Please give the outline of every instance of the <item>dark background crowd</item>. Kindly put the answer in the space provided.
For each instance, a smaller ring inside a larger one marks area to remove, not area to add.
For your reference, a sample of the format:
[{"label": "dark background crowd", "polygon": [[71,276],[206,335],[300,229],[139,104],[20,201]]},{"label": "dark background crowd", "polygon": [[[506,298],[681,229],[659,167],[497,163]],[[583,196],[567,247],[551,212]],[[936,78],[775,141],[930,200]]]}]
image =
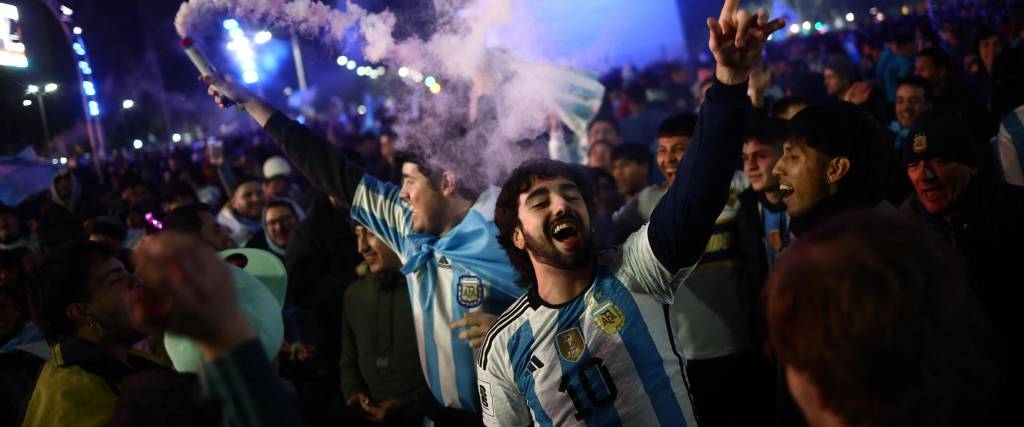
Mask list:
[{"label": "dark background crowd", "polygon": [[[779,365],[798,365],[818,382],[821,406],[859,416],[868,425],[941,425],[956,417],[921,419],[886,413],[859,396],[889,396],[890,388],[921,386],[921,394],[945,387],[959,388],[966,400],[935,409],[934,418],[954,413],[958,404],[1012,408],[1007,391],[1021,383],[1014,323],[1024,216],[1024,4],[1012,3],[958,7],[936,5],[927,13],[892,16],[855,30],[805,33],[772,42],[748,85],[754,111],[731,192],[703,257],[670,313],[682,351],[697,417],[705,425],[800,424],[815,421]],[[100,166],[87,156],[74,157],[53,179],[50,188],[0,212],[0,425],[23,419],[37,381],[77,381],[69,377],[39,376],[44,361],[56,356],[49,346],[61,340],[67,361],[72,343],[99,338],[147,355],[118,368],[83,350],[79,353],[111,384],[169,361],[161,337],[125,336],[106,318],[94,337],[67,325],[72,303],[89,302],[95,311],[113,310],[93,288],[94,263],[114,259],[132,272],[132,249],[168,230],[190,233],[218,250],[240,247],[264,249],[277,256],[287,272],[287,292],[283,305],[284,342],[272,366],[307,424],[352,423],[417,424],[434,404],[420,372],[401,263],[395,254],[348,218],[350,214],[302,178],[262,132],[232,136],[212,143],[120,152]],[[580,136],[554,120],[545,135],[519,143],[532,156],[553,158],[585,167],[595,188],[597,237],[609,248],[647,221],[683,158],[715,65],[671,62],[613,70],[600,78],[607,91],[601,110]],[[395,119],[382,107],[369,133],[340,122],[310,118],[308,125],[376,177],[401,185],[401,135],[390,129]],[[136,384],[119,386],[114,423],[168,415],[180,401],[161,407],[142,397],[168,394]],[[946,346],[933,330],[911,328],[919,315],[936,317],[930,328],[957,327],[927,307],[903,312],[919,298],[957,312],[986,334],[950,337]],[[880,297],[860,299],[848,283],[891,283],[951,281],[969,286],[969,292],[942,299],[921,289],[869,288]],[[876,276],[849,266],[887,256],[925,270],[890,272]],[[837,296],[805,284],[810,276],[836,282]],[[818,304],[828,318],[782,309],[803,304]],[[884,221],[848,215],[865,209],[901,217]],[[967,380],[934,374],[946,367],[966,366]],[[825,349],[836,334],[847,334],[854,345]],[[67,408],[90,421],[96,408]],[[186,386],[163,377],[151,380],[172,389]],[[864,337],[870,333],[891,334],[882,344]],[[822,301],[842,297],[854,306],[834,306]],[[963,280],[934,275],[942,267]],[[915,351],[942,353],[933,357],[909,354]],[[842,237],[844,226],[861,234]],[[819,262],[813,270],[801,259]]]}]

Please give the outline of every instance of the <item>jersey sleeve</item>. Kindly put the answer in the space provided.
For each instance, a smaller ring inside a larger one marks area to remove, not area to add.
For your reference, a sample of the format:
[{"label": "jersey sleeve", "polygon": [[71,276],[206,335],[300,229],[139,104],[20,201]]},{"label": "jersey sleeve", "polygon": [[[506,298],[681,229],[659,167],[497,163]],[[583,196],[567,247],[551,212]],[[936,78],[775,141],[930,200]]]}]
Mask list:
[{"label": "jersey sleeve", "polygon": [[354,194],[351,209],[351,217],[356,221],[364,226],[380,238],[399,255],[403,254],[405,236],[411,232],[411,211],[403,200],[399,197],[400,188],[393,184],[382,181],[370,175],[364,175]]},{"label": "jersey sleeve", "polygon": [[628,237],[621,247],[604,254],[602,262],[612,270],[623,284],[632,292],[652,295],[662,303],[671,304],[677,289],[696,266],[696,262],[673,273],[664,267],[652,249],[648,234],[649,223],[644,225]]},{"label": "jersey sleeve", "polygon": [[481,357],[489,359],[485,362],[477,365],[478,390],[483,423],[488,426],[523,426],[532,424],[532,418],[525,398],[519,391],[511,374],[511,368],[508,363],[503,363],[502,356],[503,352],[496,348]]}]

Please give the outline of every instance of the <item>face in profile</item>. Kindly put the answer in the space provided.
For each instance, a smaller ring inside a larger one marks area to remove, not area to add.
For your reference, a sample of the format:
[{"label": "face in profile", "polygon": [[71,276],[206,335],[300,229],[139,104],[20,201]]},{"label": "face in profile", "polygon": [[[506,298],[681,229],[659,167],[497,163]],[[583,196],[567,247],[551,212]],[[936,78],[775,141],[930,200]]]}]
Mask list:
[{"label": "face in profile", "polygon": [[800,141],[786,141],[783,145],[783,153],[773,169],[773,173],[778,179],[780,189],[789,214],[793,217],[801,217],[808,212],[829,194],[829,187],[826,181],[827,177],[827,166],[829,159],[819,152]]}]

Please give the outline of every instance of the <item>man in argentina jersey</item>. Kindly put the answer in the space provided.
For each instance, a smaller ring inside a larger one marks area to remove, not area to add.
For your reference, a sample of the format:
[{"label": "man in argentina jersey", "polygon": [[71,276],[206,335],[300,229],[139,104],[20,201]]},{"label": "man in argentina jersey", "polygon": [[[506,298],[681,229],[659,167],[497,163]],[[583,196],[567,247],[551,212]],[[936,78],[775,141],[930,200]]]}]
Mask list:
[{"label": "man in argentina jersey", "polygon": [[404,159],[402,187],[365,175],[363,169],[340,154],[326,141],[301,124],[289,119],[264,101],[236,83],[216,77],[202,77],[203,81],[211,85],[209,92],[224,107],[222,94],[232,99],[252,116],[272,137],[275,143],[313,185],[350,210],[354,219],[378,236],[400,256],[407,277],[421,363],[428,385],[437,401],[447,408],[471,412],[443,411],[428,414],[437,421],[457,421],[468,417],[476,419],[480,413],[472,344],[479,345],[486,331],[500,313],[526,291],[515,285],[518,275],[496,240],[497,230],[491,219],[491,207],[480,189],[473,190],[470,180],[461,180],[458,171],[441,170],[415,157]]},{"label": "man in argentina jersey", "polygon": [[718,62],[716,79],[707,95],[693,139],[675,182],[651,215],[651,220],[616,249],[595,257],[590,215],[593,210],[592,190],[581,172],[560,162],[541,160],[526,163],[512,173],[498,198],[495,215],[500,241],[530,290],[501,315],[487,335],[478,359],[478,385],[484,422],[489,425],[696,425],[667,311],[676,290],[700,258],[727,198],[750,107],[746,81],[750,69],[757,61],[768,35],[785,25],[781,20],[769,21],[763,12],[753,16],[738,10],[738,0],[727,0],[719,21],[709,20],[712,50]]}]

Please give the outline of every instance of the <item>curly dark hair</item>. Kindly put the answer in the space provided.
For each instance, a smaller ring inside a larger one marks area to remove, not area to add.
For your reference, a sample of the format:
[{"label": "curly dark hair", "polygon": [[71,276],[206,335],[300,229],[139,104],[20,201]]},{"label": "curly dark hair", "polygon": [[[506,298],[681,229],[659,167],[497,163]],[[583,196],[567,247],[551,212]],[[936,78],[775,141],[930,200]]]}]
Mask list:
[{"label": "curly dark hair", "polygon": [[577,186],[586,205],[590,218],[594,218],[595,207],[593,187],[582,167],[548,159],[535,159],[525,162],[514,170],[504,184],[496,202],[494,221],[499,231],[498,242],[506,251],[512,264],[520,274],[519,285],[527,287],[535,283],[536,279],[533,266],[528,254],[514,245],[513,238],[515,229],[521,225],[518,215],[519,201],[520,194],[528,190],[535,179],[566,178]]},{"label": "curly dark hair", "polygon": [[67,315],[67,306],[73,303],[88,301],[92,296],[89,287],[89,278],[95,265],[118,255],[116,249],[98,242],[78,240],[66,243],[48,254],[43,258],[34,276],[32,290],[32,305],[34,306],[38,325],[48,342],[54,343],[75,333],[75,324]]}]

